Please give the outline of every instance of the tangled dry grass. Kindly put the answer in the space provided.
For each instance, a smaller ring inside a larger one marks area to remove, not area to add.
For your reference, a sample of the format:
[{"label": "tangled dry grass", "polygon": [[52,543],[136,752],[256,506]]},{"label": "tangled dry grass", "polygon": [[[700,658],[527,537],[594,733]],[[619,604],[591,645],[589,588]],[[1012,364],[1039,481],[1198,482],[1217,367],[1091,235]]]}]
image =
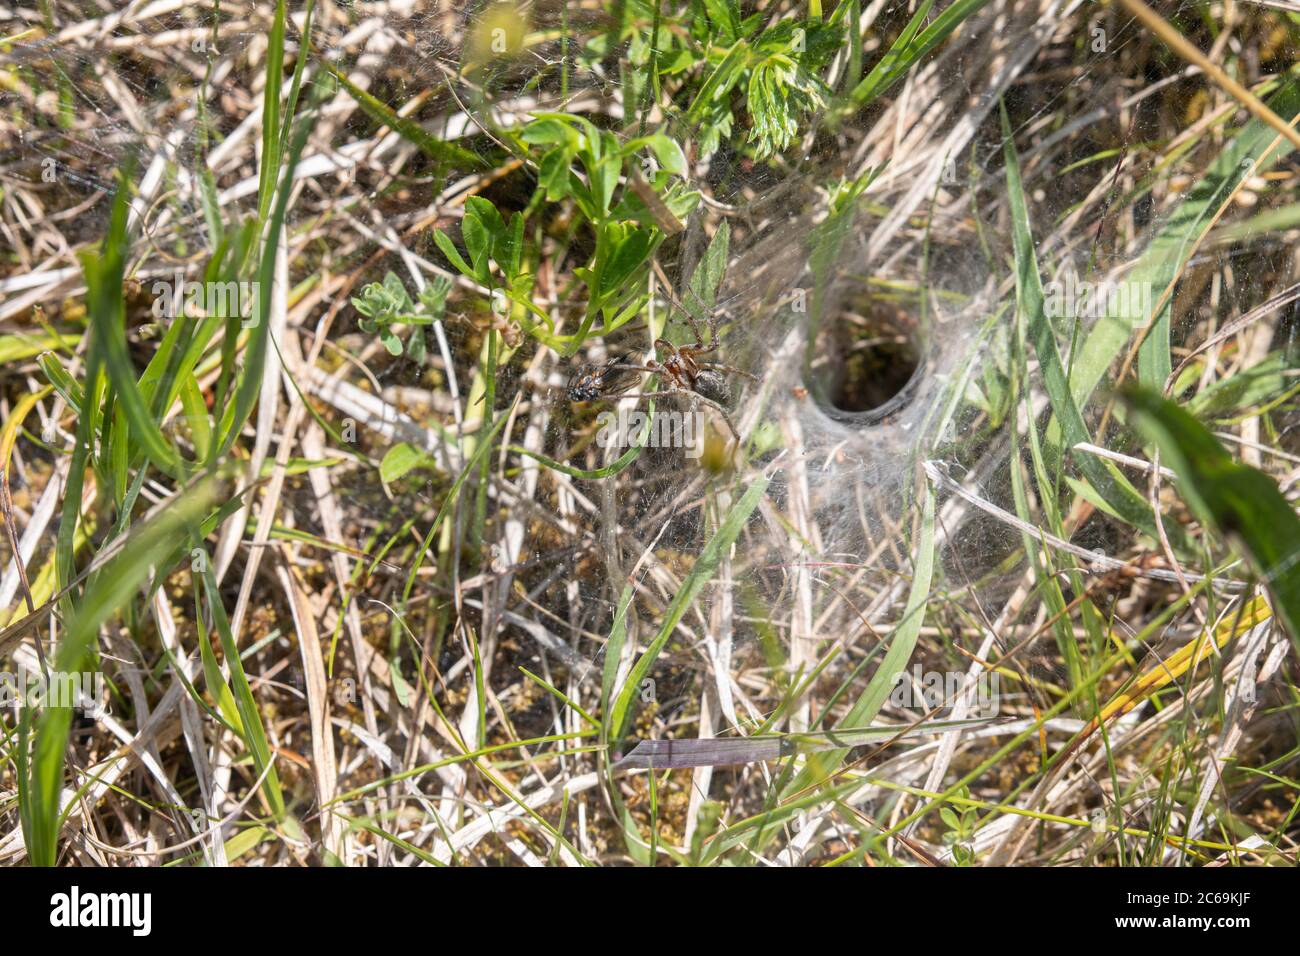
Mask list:
[{"label": "tangled dry grass", "polygon": [[[713,98],[705,85],[736,48],[760,57],[761,41],[709,33],[729,4],[498,4],[467,10],[414,0],[309,4],[279,20],[275,3],[0,4],[1,465],[9,488],[0,600],[4,670],[21,676],[64,664],[105,677],[98,704],[0,711],[0,861],[82,865],[742,864],[1097,865],[1294,864],[1297,847],[1297,662],[1285,627],[1287,562],[1268,564],[1180,482],[1191,479],[1107,387],[1133,377],[1176,400],[1291,503],[1300,477],[1297,394],[1300,172],[1289,139],[1119,5],[1063,0],[961,0],[945,9],[853,0],[837,15],[848,34],[821,64],[822,108],[789,107],[795,135],[764,150],[755,82]],[[684,344],[693,294],[716,314],[730,375],[728,409],[742,442],[690,394],[658,397],[656,414],[698,412],[709,422],[701,448],[604,446],[599,407],[568,401],[565,386],[577,365],[651,353],[666,322]],[[1159,12],[1291,128],[1300,114],[1300,11],[1285,3],[1214,3]],[[684,148],[681,173],[638,165],[669,208],[636,206],[633,164],[604,173],[566,152],[562,197],[548,196],[539,115],[578,116],[617,148],[657,134]],[[629,299],[597,315],[585,269],[630,221],[656,238]],[[647,770],[628,760],[634,741],[714,738],[768,741],[778,759],[719,760],[685,746]],[[157,304],[201,281],[237,282],[257,321],[201,306],[170,322]],[[1072,282],[1139,289],[1147,298],[1054,316],[1041,297]],[[490,266],[467,261],[493,208],[507,233],[519,213],[521,256],[493,237]],[[607,174],[622,205],[597,217],[575,195]],[[741,5],[769,30],[808,12],[779,1]],[[659,51],[647,39],[662,22],[681,45]]]}]

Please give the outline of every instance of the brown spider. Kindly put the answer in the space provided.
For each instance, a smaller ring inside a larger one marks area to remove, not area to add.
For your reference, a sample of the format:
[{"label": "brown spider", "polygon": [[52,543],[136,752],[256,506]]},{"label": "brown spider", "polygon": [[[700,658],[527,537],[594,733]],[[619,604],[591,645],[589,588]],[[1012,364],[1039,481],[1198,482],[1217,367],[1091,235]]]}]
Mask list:
[{"label": "brown spider", "polygon": [[704,343],[697,318],[690,311],[679,306],[695,337],[693,345],[676,346],[661,337],[654,341],[656,357],[637,365],[634,354],[622,355],[599,365],[583,365],[575,372],[569,383],[567,396],[573,401],[591,401],[616,395],[625,395],[634,382],[629,376],[634,373],[653,373],[661,376],[662,389],[631,395],[638,398],[654,398],[685,394],[694,402],[702,402],[716,410],[726,423],[738,445],[739,435],[723,405],[730,397],[730,389],[724,373],[738,374],[757,382],[757,378],[744,370],[715,362],[701,361],[701,357],[715,353],[719,347],[716,315],[711,310],[704,314],[710,333],[708,345]]}]

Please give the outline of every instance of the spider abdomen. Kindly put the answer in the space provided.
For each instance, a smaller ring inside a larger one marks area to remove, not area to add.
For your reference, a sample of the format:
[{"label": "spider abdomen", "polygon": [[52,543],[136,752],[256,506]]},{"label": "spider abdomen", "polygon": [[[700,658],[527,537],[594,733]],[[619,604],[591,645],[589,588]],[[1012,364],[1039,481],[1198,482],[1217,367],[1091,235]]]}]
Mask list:
[{"label": "spider abdomen", "polygon": [[694,381],[694,390],[703,397],[722,405],[727,404],[731,396],[731,390],[728,382],[722,374],[712,369],[701,369],[696,373]]}]

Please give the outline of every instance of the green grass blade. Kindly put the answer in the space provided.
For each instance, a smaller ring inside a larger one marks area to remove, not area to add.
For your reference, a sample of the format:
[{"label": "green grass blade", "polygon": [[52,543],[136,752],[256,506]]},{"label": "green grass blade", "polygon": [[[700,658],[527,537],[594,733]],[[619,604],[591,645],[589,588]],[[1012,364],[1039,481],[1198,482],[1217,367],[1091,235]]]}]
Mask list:
[{"label": "green grass blade", "polygon": [[123,170],[111,211],[109,230],[98,254],[88,252],[81,256],[87,287],[87,301],[92,331],[92,347],[101,356],[115,392],[116,399],[130,424],[130,443],[138,443],[154,464],[174,476],[179,466],[179,457],[157,426],[137,385],[126,341],[123,291],[126,250],[128,246],[127,217],[132,164],[128,163]]},{"label": "green grass blade", "polygon": [[[1018,161],[1004,105],[1001,112],[1009,203],[1011,214],[1016,273],[1017,307],[1023,314],[1039,364],[1041,378],[1057,420],[1061,424],[1065,447],[1085,477],[1110,510],[1132,525],[1155,537],[1157,532],[1149,506],[1141,494],[1121,475],[1094,456],[1084,453],[1074,454],[1075,444],[1090,442],[1091,436],[1071,392],[1053,326],[1046,313],[1044,297]],[[1064,458],[1063,450],[1048,448],[1046,452],[1049,463],[1057,463]],[[1175,527],[1166,530],[1174,543],[1183,544],[1185,539]]]},{"label": "green grass blade", "polygon": [[[201,573],[212,625],[218,634],[230,673],[231,690],[245,743],[252,757],[257,776],[264,780],[262,787],[273,817],[278,821],[285,818],[285,805],[277,773],[271,765],[271,752],[256,700],[253,695],[238,649],[235,643],[213,571],[211,562],[205,555],[201,563]],[[218,688],[210,688],[214,695],[218,694]]]},{"label": "green grass blade", "polygon": [[439,139],[425,130],[417,122],[400,116],[388,106],[354,83],[330,64],[323,64],[337,79],[342,86],[357,103],[361,110],[374,121],[390,129],[414,145],[430,158],[441,164],[476,169],[488,167],[486,161],[473,152]]},{"label": "green grass blade", "polygon": [[283,86],[283,69],[287,11],[286,0],[277,0],[267,47],[262,122],[262,151],[259,181],[258,220],[264,223],[270,209],[280,168],[281,130],[281,101]]},{"label": "green grass blade", "polygon": [[[65,674],[80,671],[93,646],[100,628],[110,616],[128,603],[138,588],[174,549],[176,539],[188,523],[200,517],[215,495],[212,481],[206,479],[180,495],[176,501],[134,532],[119,554],[91,579],[83,600],[78,603],[60,642],[53,669]],[[66,748],[73,718],[73,707],[46,706],[36,721],[35,737],[27,781],[24,838],[31,861],[38,866],[53,866],[56,860]],[[167,572],[161,569],[155,577],[161,578]]]},{"label": "green grass blade", "polygon": [[655,404],[653,399],[647,402],[646,420],[642,428],[626,452],[613,462],[598,469],[584,470],[566,464],[520,446],[509,446],[510,451],[530,457],[548,468],[575,478],[586,480],[598,480],[617,475],[633,462],[640,454],[650,433],[655,412]]},{"label": "green grass blade", "polygon": [[602,715],[609,714],[609,706],[627,634],[627,615],[633,596],[633,590],[630,584],[625,586],[620,596],[613,623],[604,650],[605,656],[602,673],[601,711]]},{"label": "green grass blade", "polygon": [[668,608],[657,635],[634,665],[616,697],[611,711],[605,721],[611,740],[619,740],[624,736],[631,718],[631,703],[643,680],[664,648],[680,620],[716,570],[724,551],[731,546],[766,490],[769,480],[761,476],[747,488],[744,494],[728,511],[717,531],[705,546]]},{"label": "green grass blade", "polygon": [[1264,579],[1273,597],[1274,611],[1287,629],[1295,646],[1300,650],[1300,519],[1271,476],[1233,459],[1218,440],[1188,412],[1150,390],[1139,387],[1124,393],[1134,426],[1160,449],[1163,462],[1178,474],[1178,485],[1187,501],[1215,529],[1240,541],[1256,572]]},{"label": "green grass blade", "polygon": [[240,380],[236,388],[234,404],[226,409],[222,417],[220,442],[213,444],[214,456],[223,456],[229,451],[250,414],[262,387],[263,367],[266,359],[276,255],[293,185],[294,170],[312,125],[309,119],[304,119],[299,125],[291,146],[270,220],[267,226],[259,264],[255,321],[246,345]]},{"label": "green grass blade", "polygon": [[[925,497],[921,515],[920,532],[913,561],[913,578],[901,621],[895,629],[889,643],[889,649],[868,684],[838,726],[855,728],[868,727],[876,717],[896,683],[896,675],[904,671],[917,643],[933,581],[935,558],[934,536],[935,530],[935,495],[930,491]],[[795,793],[830,775],[839,767],[850,752],[849,748],[836,748],[810,756],[807,764],[788,786],[787,794]]]},{"label": "green grass blade", "polygon": [[[1259,120],[1251,120],[1223,150],[1202,179],[1195,184],[1126,279],[1137,287],[1149,282],[1154,304],[1179,272],[1204,233],[1211,227],[1218,209],[1245,175],[1258,175],[1289,154],[1293,148],[1285,141],[1271,152],[1265,153],[1278,134]],[[1071,388],[1075,403],[1083,407],[1133,334],[1148,318],[1138,313],[1131,300],[1142,297],[1129,296],[1126,310],[1118,306],[1097,321],[1081,344],[1071,369]],[[1294,79],[1268,100],[1268,106],[1288,121],[1300,111],[1300,79]],[[1151,331],[1157,342],[1151,349],[1168,349],[1167,302]],[[1049,432],[1049,441],[1059,434],[1055,422]],[[1145,384],[1163,387],[1164,381]]]},{"label": "green grass blade", "polygon": [[965,20],[980,10],[989,0],[957,0],[945,9],[925,29],[919,29],[933,5],[933,0],[927,0],[920,5],[906,29],[860,83],[851,91],[845,113],[861,109],[883,94],[923,57],[945,39]]}]

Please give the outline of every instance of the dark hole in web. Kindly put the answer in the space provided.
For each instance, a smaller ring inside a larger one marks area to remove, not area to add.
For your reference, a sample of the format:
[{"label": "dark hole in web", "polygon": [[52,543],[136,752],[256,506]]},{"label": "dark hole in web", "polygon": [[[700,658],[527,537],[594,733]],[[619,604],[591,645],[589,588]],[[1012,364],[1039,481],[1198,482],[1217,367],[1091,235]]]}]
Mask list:
[{"label": "dark hole in web", "polygon": [[902,407],[906,402],[918,378],[922,363],[920,344],[915,319],[907,315],[872,309],[861,312],[848,308],[839,312],[823,325],[814,344],[807,382],[820,407],[834,418],[864,422],[877,421]]}]

